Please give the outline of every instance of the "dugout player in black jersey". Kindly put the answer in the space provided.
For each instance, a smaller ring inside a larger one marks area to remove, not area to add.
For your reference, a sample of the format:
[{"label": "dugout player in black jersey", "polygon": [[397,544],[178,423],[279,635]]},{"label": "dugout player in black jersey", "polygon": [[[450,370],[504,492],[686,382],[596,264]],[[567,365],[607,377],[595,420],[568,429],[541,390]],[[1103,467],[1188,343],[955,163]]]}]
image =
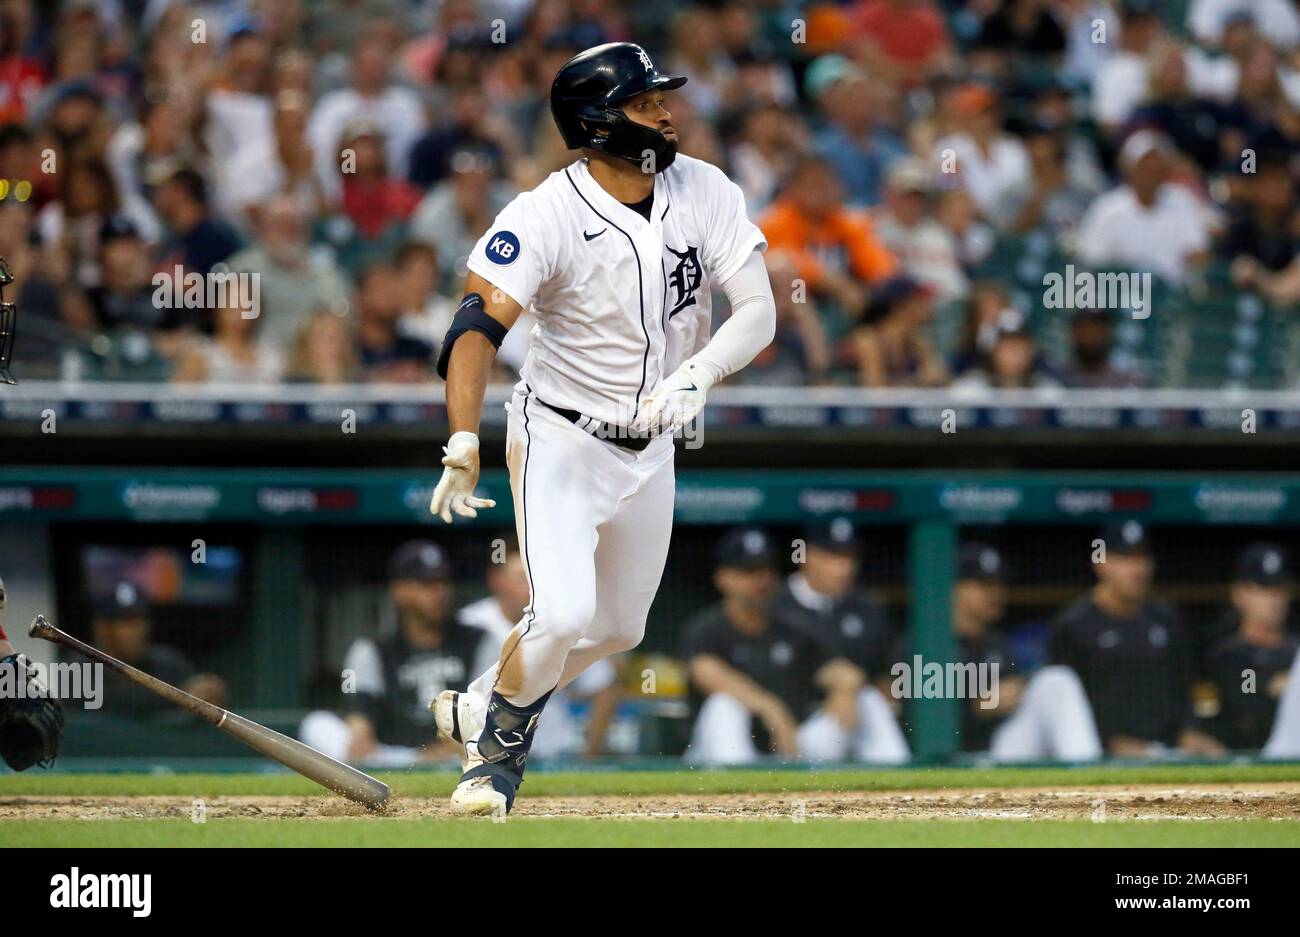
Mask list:
[{"label": "dugout player in black jersey", "polygon": [[975,696],[962,702],[961,747],[964,752],[989,751],[994,731],[1020,704],[1025,684],[1024,675],[1017,673],[1009,642],[999,626],[1006,612],[1007,593],[1001,554],[989,544],[969,541],[959,549],[957,575],[953,593],[952,614],[959,662],[997,666],[999,677],[997,703],[992,706]]},{"label": "dugout player in black jersey", "polygon": [[767,534],[755,528],[732,530],[720,541],[714,583],[724,600],[699,615],[688,625],[685,655],[694,698],[700,705],[687,758],[699,764],[740,764],[754,761],[762,750],[811,761],[838,761],[851,758],[893,764],[909,758],[906,742],[882,694],[865,684],[864,672],[843,657],[800,616],[794,617],[773,604],[778,585],[775,550]]},{"label": "dugout player in black jersey", "polygon": [[839,654],[861,669],[870,681],[887,683],[892,652],[897,636],[880,604],[854,587],[860,567],[859,546],[853,524],[846,518],[841,517],[809,528],[805,533],[803,561],[786,580],[776,599],[775,609],[794,618],[803,618]]},{"label": "dugout player in black jersey", "polygon": [[454,592],[449,561],[440,546],[426,540],[415,540],[398,547],[389,562],[389,595],[396,612],[397,626],[392,633],[378,638],[358,637],[345,655],[342,715],[321,711],[308,714],[299,733],[303,741],[336,759],[385,765],[410,764],[422,758],[454,755],[454,750],[438,744],[430,703],[442,690],[464,691],[483,663],[494,658],[498,648],[478,629],[459,623],[453,615]]},{"label": "dugout player in black jersey", "polygon": [[1106,752],[1119,756],[1152,755],[1173,747],[1193,755],[1222,755],[1222,744],[1193,725],[1192,696],[1193,663],[1191,646],[1174,608],[1151,600],[1150,591],[1155,568],[1145,530],[1137,520],[1108,526],[1102,533],[1105,561],[1092,563],[1097,583],[1086,596],[1064,610],[1054,622],[1050,653],[1052,663],[1071,667],[1083,682]]},{"label": "dugout player in black jersey", "polygon": [[1250,750],[1262,748],[1268,739],[1300,645],[1300,641],[1287,630],[1292,594],[1292,575],[1286,550],[1274,543],[1254,543],[1243,550],[1238,559],[1236,578],[1230,589],[1230,609],[1225,618],[1235,624],[1235,631],[1219,640],[1209,651],[1206,670],[1217,690],[1220,708],[1216,723],[1216,736],[1229,749]]},{"label": "dugout player in black jersey", "polygon": [[[197,673],[189,659],[178,650],[156,643],[152,638],[152,613],[148,602],[133,582],[121,580],[109,594],[98,597],[94,602],[92,624],[92,639],[95,646],[114,657],[207,701],[223,707],[228,705],[228,689],[221,677],[210,673]],[[161,716],[173,719],[176,709],[168,701],[112,670],[105,667],[103,679],[103,712],[134,717]]]}]

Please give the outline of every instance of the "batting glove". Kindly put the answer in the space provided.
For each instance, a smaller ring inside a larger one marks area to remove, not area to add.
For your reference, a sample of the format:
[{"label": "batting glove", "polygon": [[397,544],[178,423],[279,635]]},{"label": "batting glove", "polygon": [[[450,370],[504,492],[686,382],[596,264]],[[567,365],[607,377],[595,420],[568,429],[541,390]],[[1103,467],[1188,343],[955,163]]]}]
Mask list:
[{"label": "batting glove", "polygon": [[448,524],[452,523],[453,513],[463,517],[472,518],[477,516],[477,509],[495,507],[495,500],[476,497],[472,494],[479,477],[479,439],[474,433],[462,431],[452,435],[444,449],[444,472],[432,496],[430,511]]},{"label": "batting glove", "polygon": [[647,397],[643,399],[637,421],[633,425],[634,429],[674,434],[697,417],[705,406],[707,392],[715,381],[705,367],[693,360],[687,360],[678,369],[657,385]]}]

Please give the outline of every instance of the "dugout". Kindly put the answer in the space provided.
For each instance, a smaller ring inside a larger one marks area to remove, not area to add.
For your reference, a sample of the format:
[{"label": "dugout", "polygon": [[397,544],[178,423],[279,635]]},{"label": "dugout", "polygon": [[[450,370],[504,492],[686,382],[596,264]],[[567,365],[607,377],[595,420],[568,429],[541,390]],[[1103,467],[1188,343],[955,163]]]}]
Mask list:
[{"label": "dugout", "polygon": [[[327,700],[344,649],[362,621],[380,622],[388,551],[411,536],[429,536],[450,549],[460,602],[481,596],[484,559],[511,516],[504,472],[487,470],[482,485],[500,507],[452,530],[430,522],[426,507],[436,474],[377,470],[30,469],[0,469],[0,559],[11,597],[9,625],[45,611],[72,634],[85,637],[89,593],[123,571],[153,575],[167,592],[156,613],[157,637],[229,680],[232,708],[289,731],[307,707]],[[1215,474],[1210,481],[1171,473],[684,470],[679,473],[677,525],[663,588],[651,614],[647,640],[627,666],[620,745],[641,754],[675,754],[681,740],[682,688],[668,661],[680,646],[682,626],[694,611],[711,602],[712,546],[723,530],[739,522],[766,525],[779,542],[792,542],[811,519],[846,515],[858,524],[863,547],[861,585],[878,596],[917,654],[940,661],[951,653],[950,595],[957,544],[964,539],[983,539],[1002,549],[1008,566],[1010,626],[1039,626],[1091,584],[1088,553],[1098,527],[1118,517],[1137,517],[1149,525],[1157,563],[1156,596],[1177,606],[1194,634],[1207,641],[1224,605],[1237,551],[1253,539],[1273,539],[1300,556],[1300,478],[1281,474]],[[192,759],[244,756],[217,734],[179,718],[154,729],[93,723],[69,733],[66,764],[187,763]],[[953,700],[912,700],[907,712],[913,750],[923,760],[946,760],[956,753],[957,710]],[[642,694],[638,677],[644,667],[666,668],[654,695]],[[189,561],[200,539],[207,549],[207,566]]]}]

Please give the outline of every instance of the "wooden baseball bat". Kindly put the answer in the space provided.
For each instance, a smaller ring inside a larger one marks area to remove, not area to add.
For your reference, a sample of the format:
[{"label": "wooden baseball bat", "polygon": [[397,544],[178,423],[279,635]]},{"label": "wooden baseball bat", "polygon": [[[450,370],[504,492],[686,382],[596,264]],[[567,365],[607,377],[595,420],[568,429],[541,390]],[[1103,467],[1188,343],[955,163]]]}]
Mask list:
[{"label": "wooden baseball bat", "polygon": [[137,669],[75,638],[52,625],[44,616],[38,615],[29,626],[29,636],[46,640],[73,650],[109,668],[232,735],[253,749],[335,792],[375,810],[383,808],[391,794],[388,785],[350,766],[337,761],[297,740],[203,700]]}]

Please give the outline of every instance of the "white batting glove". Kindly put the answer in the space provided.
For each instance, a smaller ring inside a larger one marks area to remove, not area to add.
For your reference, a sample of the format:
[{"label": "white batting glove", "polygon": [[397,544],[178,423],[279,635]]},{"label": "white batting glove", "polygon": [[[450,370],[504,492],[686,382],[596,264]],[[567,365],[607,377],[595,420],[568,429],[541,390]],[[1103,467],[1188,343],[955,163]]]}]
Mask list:
[{"label": "white batting glove", "polygon": [[672,374],[659,383],[642,402],[639,415],[633,425],[633,429],[674,434],[697,417],[705,406],[707,392],[715,381],[706,368],[692,360],[687,360]]},{"label": "white batting glove", "polygon": [[479,439],[474,433],[462,431],[452,435],[444,449],[444,472],[432,496],[430,511],[448,524],[452,523],[453,514],[468,518],[477,517],[477,509],[495,507],[495,500],[476,497],[472,494],[479,477]]}]

